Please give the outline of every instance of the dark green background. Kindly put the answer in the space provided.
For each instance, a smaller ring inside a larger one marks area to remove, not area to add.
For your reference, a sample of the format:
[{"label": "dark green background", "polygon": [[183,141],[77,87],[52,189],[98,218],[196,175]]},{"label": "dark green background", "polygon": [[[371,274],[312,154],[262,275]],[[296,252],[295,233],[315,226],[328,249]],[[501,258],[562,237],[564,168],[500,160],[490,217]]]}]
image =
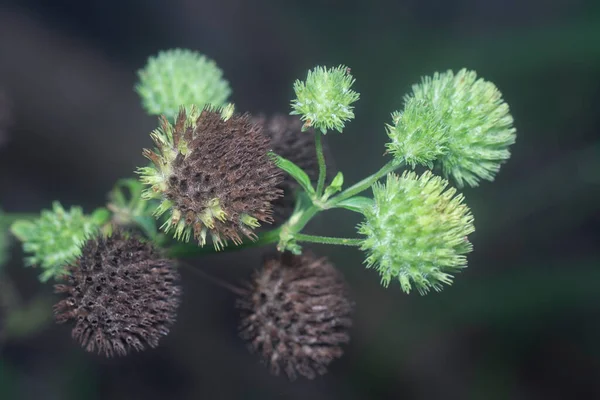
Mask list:
[{"label": "dark green background", "polygon": [[[356,117],[343,134],[327,135],[337,165],[350,184],[383,165],[385,126],[412,83],[437,70],[469,68],[497,84],[511,108],[518,133],[511,160],[502,169],[496,181],[463,191],[475,216],[474,252],[469,256],[469,266],[445,292],[423,296],[402,294],[397,284],[381,289],[377,274],[362,267],[363,256],[358,250],[315,246],[314,251],[330,257],[347,276],[358,304],[352,343],[323,379],[289,383],[285,378],[271,377],[237,338],[234,296],[188,273],[183,273],[185,295],[178,322],[160,349],[110,361],[83,352],[69,337],[69,329],[48,324],[2,344],[0,351],[0,399],[333,399],[539,399],[600,398],[600,256],[598,250],[600,242],[600,2],[592,0],[532,0],[284,1],[280,0],[158,1],[4,1],[0,3],[0,82],[13,101],[15,123],[10,143],[0,150],[0,203],[6,211],[37,211],[59,198],[65,205],[82,204],[87,212],[100,205],[116,179],[132,175],[157,121],[145,115],[134,92],[135,72],[156,51],[177,46],[196,49],[216,60],[230,81],[238,111],[288,113],[293,81],[317,64],[350,66],[362,99],[356,104]],[[196,266],[231,280],[244,279],[260,264],[260,249],[198,259]],[[39,302],[42,317],[54,300],[49,286],[39,284],[34,270],[22,268],[18,248],[7,272],[25,301]],[[310,232],[351,236],[359,217],[336,211],[325,215],[310,226]]]}]

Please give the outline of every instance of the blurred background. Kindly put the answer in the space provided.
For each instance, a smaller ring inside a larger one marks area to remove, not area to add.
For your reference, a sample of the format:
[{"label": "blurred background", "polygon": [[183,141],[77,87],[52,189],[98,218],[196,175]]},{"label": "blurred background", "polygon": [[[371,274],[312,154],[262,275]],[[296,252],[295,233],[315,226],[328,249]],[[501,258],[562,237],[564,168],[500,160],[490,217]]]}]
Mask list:
[{"label": "blurred background", "polygon": [[[197,50],[216,60],[230,82],[238,111],[288,113],[293,81],[317,64],[351,66],[361,98],[356,105],[356,118],[341,135],[327,136],[336,164],[350,184],[381,167],[386,139],[384,127],[412,84],[435,71],[468,67],[499,87],[512,110],[518,135],[511,160],[503,167],[495,182],[463,190],[475,216],[474,252],[469,255],[469,267],[442,293],[404,295],[397,284],[383,290],[376,272],[364,269],[359,250],[314,246],[313,251],[331,258],[349,279],[357,305],[352,340],[344,357],[332,364],[328,375],[311,381],[272,377],[236,336],[235,296],[184,270],[184,298],[177,324],[159,349],[111,361],[86,353],[70,338],[70,327],[53,325],[50,313],[55,298],[49,285],[39,284],[36,270],[23,268],[21,251],[16,245],[5,271],[13,286],[0,288],[4,301],[18,301],[22,309],[9,335],[0,339],[0,399],[404,399],[535,399],[600,398],[600,101],[600,3],[596,0],[421,0],[365,1],[343,0],[95,1],[0,0],[0,87],[11,110],[11,126],[0,138],[0,205],[6,212],[37,212],[58,198],[65,206],[82,205],[87,213],[103,203],[117,178],[132,176],[157,119],[146,116],[133,89],[137,70],[157,51],[178,46]],[[261,261],[261,249],[198,258],[196,266],[233,282],[248,277]],[[352,236],[359,218],[348,213],[328,212],[309,226],[313,233]]]}]

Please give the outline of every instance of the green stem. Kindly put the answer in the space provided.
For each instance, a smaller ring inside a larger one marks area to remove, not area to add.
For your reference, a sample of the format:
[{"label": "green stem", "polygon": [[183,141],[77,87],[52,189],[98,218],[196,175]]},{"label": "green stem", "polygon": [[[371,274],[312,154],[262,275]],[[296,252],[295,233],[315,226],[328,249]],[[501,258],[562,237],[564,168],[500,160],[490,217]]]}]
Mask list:
[{"label": "green stem", "polygon": [[319,174],[316,195],[319,200],[323,194],[324,187],[326,174],[326,167],[322,144],[322,135],[318,130],[315,134],[315,142],[316,152],[319,168]]},{"label": "green stem", "polygon": [[281,228],[278,228],[261,234],[256,241],[251,241],[249,240],[245,241],[240,245],[234,245],[230,244],[223,249],[218,251],[213,247],[208,245],[203,247],[200,247],[195,244],[185,243],[178,243],[166,249],[167,256],[173,258],[180,258],[191,257],[204,254],[211,254],[235,251],[250,247],[255,247],[279,242],[278,241]]},{"label": "green stem", "polygon": [[390,161],[374,174],[367,177],[345,190],[325,203],[325,208],[333,208],[338,203],[356,195],[371,187],[376,182],[384,176],[393,171],[403,166],[405,163],[395,163]]},{"label": "green stem", "polygon": [[325,244],[341,245],[350,246],[358,246],[362,243],[362,239],[344,238],[330,237],[310,235],[298,233],[294,235],[294,239],[300,242],[307,242]]}]

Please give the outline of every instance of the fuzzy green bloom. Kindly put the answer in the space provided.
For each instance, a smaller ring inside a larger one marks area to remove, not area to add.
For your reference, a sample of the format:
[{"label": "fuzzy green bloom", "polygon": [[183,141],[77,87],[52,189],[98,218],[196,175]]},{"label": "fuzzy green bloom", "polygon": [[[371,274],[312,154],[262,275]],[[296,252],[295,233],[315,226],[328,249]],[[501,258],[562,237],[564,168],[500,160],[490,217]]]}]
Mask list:
[{"label": "fuzzy green bloom", "polygon": [[40,267],[44,270],[39,279],[43,282],[63,274],[66,267],[80,255],[82,246],[86,239],[95,233],[98,227],[93,217],[84,215],[80,207],[73,207],[67,212],[59,202],[54,202],[52,210],[43,210],[39,218],[33,221],[17,220],[11,225],[11,231],[23,244],[24,253],[31,253],[25,260],[27,265]]},{"label": "fuzzy green bloom", "polygon": [[342,133],[345,122],[354,118],[353,107],[350,105],[359,99],[359,94],[350,88],[355,81],[346,66],[341,65],[336,68],[329,69],[319,66],[309,71],[305,82],[298,80],[294,83],[294,90],[297,98],[292,101],[292,115],[300,115],[304,125],[304,129],[311,127],[318,129],[324,134],[329,130],[334,129]]},{"label": "fuzzy green bloom", "polygon": [[358,232],[366,236],[360,248],[368,253],[366,260],[367,267],[377,269],[381,277],[382,286],[387,287],[392,279],[398,279],[403,290],[408,294],[413,284],[421,294],[427,293],[431,288],[440,292],[443,283],[451,284],[453,278],[451,274],[467,266],[465,254],[473,249],[466,236],[474,231],[473,218],[467,205],[463,204],[463,194],[456,195],[456,189],[452,188],[444,191],[449,182],[427,171],[419,177],[413,172],[406,172],[400,177],[392,173],[388,175],[386,184],[373,184],[374,205],[364,210],[365,221],[359,225]]},{"label": "fuzzy green bloom", "polygon": [[164,115],[172,122],[178,114],[180,106],[185,106],[188,111],[193,104],[201,109],[206,105],[221,107],[226,103],[231,91],[229,84],[223,77],[222,71],[214,61],[197,52],[183,49],[175,49],[159,52],[157,56],[150,57],[146,66],[138,72],[139,82],[136,86],[136,90],[140,96],[144,107],[150,115]]},{"label": "fuzzy green bloom", "polygon": [[463,69],[455,74],[451,71],[423,78],[421,83],[413,86],[412,93],[405,97],[405,107],[403,112],[393,114],[393,124],[386,127],[391,141],[387,146],[399,162],[403,161],[411,165],[420,164],[431,167],[434,161],[439,162],[446,177],[452,176],[460,188],[464,185],[477,186],[481,179],[492,181],[503,163],[510,157],[509,146],[515,142],[516,136],[508,105],[503,101],[501,93],[494,84],[477,77],[476,72]]},{"label": "fuzzy green bloom", "polygon": [[411,97],[406,99],[404,111],[392,113],[393,125],[386,125],[388,135],[391,140],[386,146],[389,152],[393,154],[396,161],[403,161],[414,168],[418,164],[433,168],[434,161],[438,159],[447,152],[447,130],[437,110],[428,102]]}]

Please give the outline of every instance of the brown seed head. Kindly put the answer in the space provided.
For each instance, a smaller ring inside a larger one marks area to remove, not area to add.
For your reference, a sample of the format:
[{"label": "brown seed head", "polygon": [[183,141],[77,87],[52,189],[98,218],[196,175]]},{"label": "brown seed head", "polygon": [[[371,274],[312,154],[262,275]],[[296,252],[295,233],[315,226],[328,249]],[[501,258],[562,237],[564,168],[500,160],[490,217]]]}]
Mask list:
[{"label": "brown seed head", "polygon": [[243,339],[248,341],[251,351],[259,353],[272,372],[277,376],[282,368],[289,378],[293,380],[299,374],[311,379],[326,372],[328,364],[334,359],[341,357],[343,351],[341,345],[348,342],[353,304],[347,297],[347,289],[342,276],[325,258],[317,258],[308,252],[298,257],[287,253],[267,260],[262,270],[256,273],[250,285],[248,294],[238,301],[238,306],[242,311],[240,334]]},{"label": "brown seed head", "polygon": [[176,284],[180,276],[170,260],[161,258],[151,245],[117,231],[107,238],[91,239],[83,246],[82,254],[75,264],[69,267],[65,284],[55,285],[55,292],[64,294],[68,297],[60,301],[54,307],[55,316],[58,323],[74,321],[75,325],[72,331],[72,337],[79,342],[87,351],[100,353],[108,357],[115,355],[122,356],[134,349],[139,351],[148,347],[157,347],[160,338],[168,333],[170,326],[174,323],[179,302],[180,289]]},{"label": "brown seed head", "polygon": [[189,237],[191,230],[199,243],[204,245],[206,234],[210,233],[216,246],[220,247],[222,240],[231,240],[237,244],[241,243],[241,235],[255,240],[254,229],[262,222],[272,223],[272,201],[282,196],[282,190],[276,187],[282,182],[282,173],[268,156],[270,147],[269,140],[262,132],[262,127],[251,122],[249,115],[235,114],[229,118],[224,118],[220,112],[204,109],[197,118],[189,118],[184,109],[180,113],[174,127],[165,121],[161,132],[155,133],[154,137],[161,153],[146,151],[145,154],[161,172],[158,176],[165,176],[165,181],[157,180],[155,172],[146,169],[142,171],[144,182],[154,185],[146,191],[147,198],[162,198],[164,204],[159,207],[159,213],[171,209],[172,213],[167,229],[174,228],[176,237]]}]

